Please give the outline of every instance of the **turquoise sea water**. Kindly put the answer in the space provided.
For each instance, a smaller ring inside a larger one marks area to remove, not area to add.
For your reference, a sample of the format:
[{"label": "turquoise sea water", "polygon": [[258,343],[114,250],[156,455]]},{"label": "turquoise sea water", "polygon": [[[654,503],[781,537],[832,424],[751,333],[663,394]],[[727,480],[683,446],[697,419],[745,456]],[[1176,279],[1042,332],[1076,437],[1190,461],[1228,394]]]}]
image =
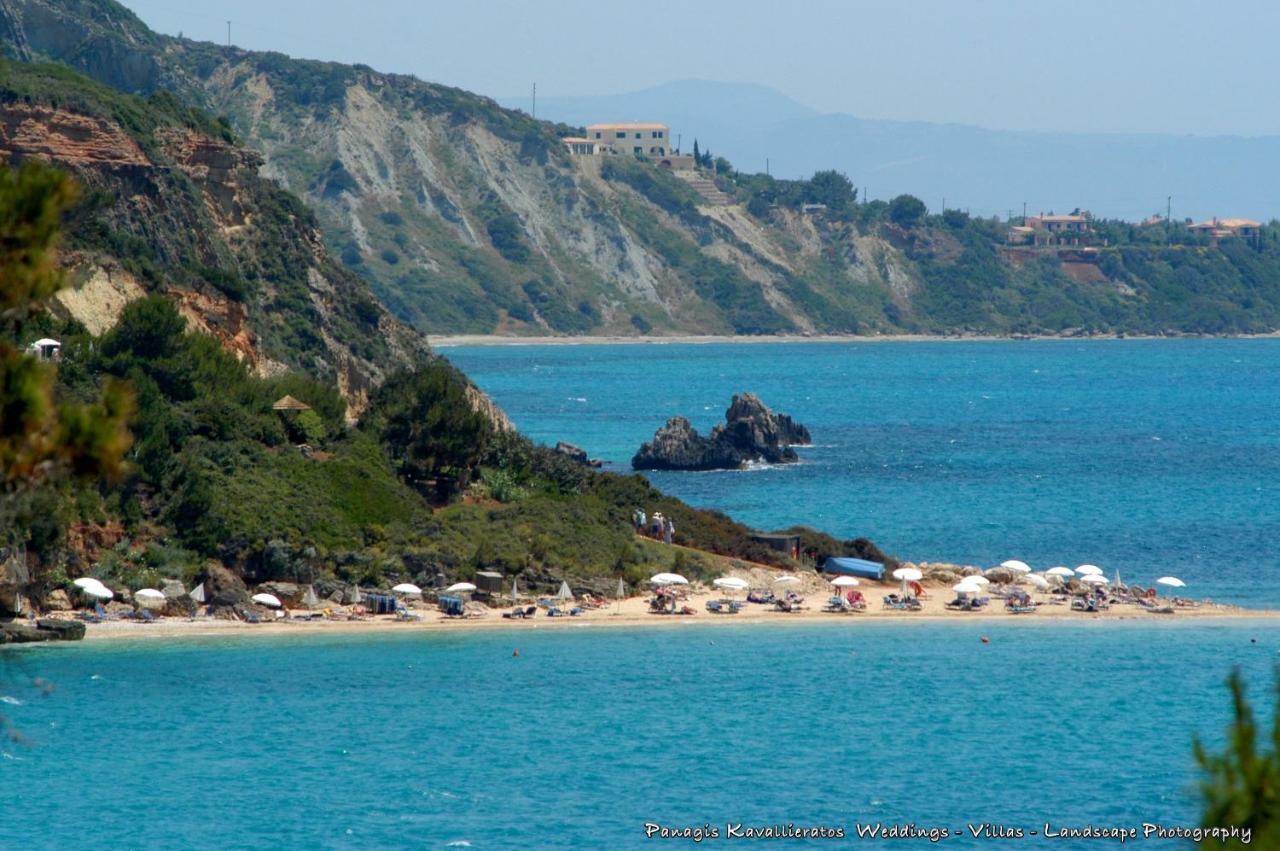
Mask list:
[{"label": "turquoise sea water", "polygon": [[703,432],[721,420],[732,393],[748,389],[810,427],[816,446],[800,450],[803,464],[742,472],[649,474],[656,485],[695,504],[721,509],[764,530],[802,522],[842,535],[865,535],[902,559],[992,564],[1015,557],[1038,567],[1095,563],[1127,580],[1149,582],[1166,573],[1180,576],[1200,596],[1255,605],[1280,605],[1280,340],[908,342],[721,345],[604,345],[445,349],[445,353],[497,400],[525,432],[542,441],[567,440],[620,468],[670,415],[684,414]]},{"label": "turquoise sea water", "polygon": [[[30,649],[9,660],[0,692],[24,702],[0,706],[29,742],[4,745],[0,848],[444,848],[588,848],[693,847],[693,842],[645,842],[645,822],[674,826],[786,824],[843,827],[876,822],[960,831],[985,820],[1039,832],[1046,820],[1057,826],[1193,825],[1199,813],[1189,739],[1196,732],[1218,745],[1229,710],[1222,678],[1239,664],[1265,706],[1279,641],[1274,627],[1259,623],[861,623],[843,620],[825,626],[678,625],[649,629],[578,628],[446,634],[116,642]],[[939,847],[1117,847],[1098,841],[977,842],[963,834]],[[22,679],[36,673],[57,687],[43,699]],[[784,847],[859,847],[852,842],[783,842]]]}]

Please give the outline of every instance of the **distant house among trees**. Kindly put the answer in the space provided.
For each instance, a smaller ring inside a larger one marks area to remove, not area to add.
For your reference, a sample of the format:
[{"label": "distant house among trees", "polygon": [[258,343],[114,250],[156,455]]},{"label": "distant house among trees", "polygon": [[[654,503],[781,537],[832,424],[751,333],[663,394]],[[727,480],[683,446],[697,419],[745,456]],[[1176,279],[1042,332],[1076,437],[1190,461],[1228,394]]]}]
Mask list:
[{"label": "distant house among trees", "polygon": [[1188,229],[1194,234],[1208,235],[1214,245],[1222,239],[1239,238],[1256,241],[1261,235],[1261,223],[1253,220],[1241,218],[1228,218],[1220,219],[1215,216],[1212,220],[1190,225]]},{"label": "distant house among trees", "polygon": [[1010,229],[1008,236],[1010,242],[1050,245],[1079,244],[1091,231],[1089,212],[1078,210],[1072,213],[1064,215],[1046,214],[1025,217],[1021,226]]}]

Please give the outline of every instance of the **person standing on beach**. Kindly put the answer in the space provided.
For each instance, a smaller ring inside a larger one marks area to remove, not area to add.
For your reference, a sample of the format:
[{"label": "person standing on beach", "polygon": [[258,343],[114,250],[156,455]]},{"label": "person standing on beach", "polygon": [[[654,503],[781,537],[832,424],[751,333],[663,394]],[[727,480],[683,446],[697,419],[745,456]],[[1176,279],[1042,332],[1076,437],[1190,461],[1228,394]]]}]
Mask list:
[{"label": "person standing on beach", "polygon": [[668,518],[665,523],[665,538],[664,536],[665,543],[669,545],[673,543],[674,532],[675,530],[674,523]]}]

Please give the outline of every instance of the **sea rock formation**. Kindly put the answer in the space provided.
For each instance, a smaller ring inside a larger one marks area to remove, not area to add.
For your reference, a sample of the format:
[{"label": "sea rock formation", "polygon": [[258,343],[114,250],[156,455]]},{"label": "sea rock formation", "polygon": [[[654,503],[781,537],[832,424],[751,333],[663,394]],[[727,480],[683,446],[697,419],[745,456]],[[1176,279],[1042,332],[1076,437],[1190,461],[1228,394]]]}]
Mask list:
[{"label": "sea rock formation", "polygon": [[785,414],[775,413],[753,393],[736,394],[726,412],[726,423],[713,428],[709,436],[701,436],[685,417],[675,416],[656,432],[652,441],[644,444],[632,459],[633,469],[698,470],[737,469],[750,462],[791,463],[799,460],[792,446],[810,444],[812,440],[808,429]]}]

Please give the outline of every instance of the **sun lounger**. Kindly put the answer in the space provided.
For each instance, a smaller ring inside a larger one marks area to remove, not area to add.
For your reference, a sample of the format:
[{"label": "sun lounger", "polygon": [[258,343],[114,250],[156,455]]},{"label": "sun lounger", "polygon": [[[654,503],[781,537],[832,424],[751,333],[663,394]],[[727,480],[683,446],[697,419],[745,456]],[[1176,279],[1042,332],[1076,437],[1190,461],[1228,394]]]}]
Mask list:
[{"label": "sun lounger", "polygon": [[547,617],[563,617],[567,615],[564,611],[553,605],[547,609]]},{"label": "sun lounger", "polygon": [[706,603],[706,608],[709,612],[719,614],[725,611],[720,601],[716,600],[708,600]]}]

